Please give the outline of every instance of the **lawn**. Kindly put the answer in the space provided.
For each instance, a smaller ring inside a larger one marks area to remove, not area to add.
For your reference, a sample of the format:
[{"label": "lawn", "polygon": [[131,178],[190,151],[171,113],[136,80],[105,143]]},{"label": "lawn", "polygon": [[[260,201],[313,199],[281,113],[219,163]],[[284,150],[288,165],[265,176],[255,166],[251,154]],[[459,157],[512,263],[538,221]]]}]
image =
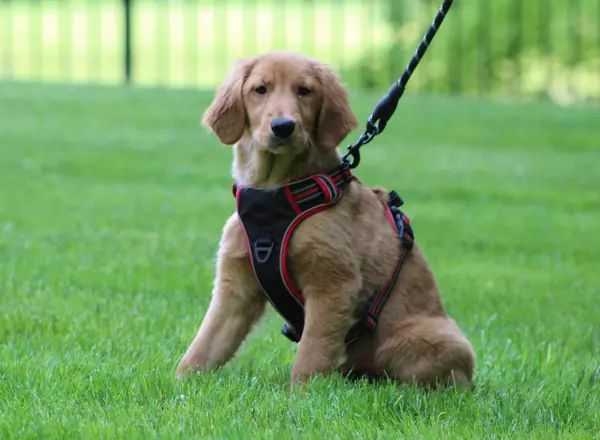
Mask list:
[{"label": "lawn", "polygon": [[[281,320],[271,310],[229,365],[180,386],[174,382],[174,368],[198,328],[208,303],[220,229],[235,206],[230,190],[230,151],[198,127],[198,121],[213,92],[4,83],[0,83],[0,438],[12,438],[352,438],[594,438],[600,430],[600,270],[600,109],[588,107],[563,108],[541,103],[518,104],[406,95],[385,133],[365,148],[358,176],[368,184],[379,184],[399,190],[419,241],[437,277],[447,309],[471,339],[479,358],[473,391],[425,391],[389,384],[350,383],[337,376],[315,379],[303,400],[289,395],[289,377],[296,347],[280,334]],[[363,121],[380,95],[352,92],[352,104]]]}]

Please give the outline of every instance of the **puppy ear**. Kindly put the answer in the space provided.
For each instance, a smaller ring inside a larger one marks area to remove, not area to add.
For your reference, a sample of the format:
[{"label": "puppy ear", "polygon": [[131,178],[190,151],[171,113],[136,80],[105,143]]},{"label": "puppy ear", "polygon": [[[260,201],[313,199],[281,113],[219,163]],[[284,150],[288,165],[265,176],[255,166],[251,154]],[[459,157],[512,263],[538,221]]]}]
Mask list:
[{"label": "puppy ear", "polygon": [[323,94],[317,129],[317,136],[318,144],[326,148],[335,149],[351,131],[358,127],[358,122],[356,117],[350,107],[348,100],[348,93],[338,76],[332,68],[323,64],[317,67],[317,76],[321,83]]},{"label": "puppy ear", "polygon": [[242,93],[242,88],[245,81],[248,77],[255,63],[255,59],[242,59],[237,61],[226,79],[218,88],[213,101],[204,114],[202,118],[202,124],[207,128],[213,131],[222,143],[228,145],[235,144],[242,136],[244,132],[246,119]]}]

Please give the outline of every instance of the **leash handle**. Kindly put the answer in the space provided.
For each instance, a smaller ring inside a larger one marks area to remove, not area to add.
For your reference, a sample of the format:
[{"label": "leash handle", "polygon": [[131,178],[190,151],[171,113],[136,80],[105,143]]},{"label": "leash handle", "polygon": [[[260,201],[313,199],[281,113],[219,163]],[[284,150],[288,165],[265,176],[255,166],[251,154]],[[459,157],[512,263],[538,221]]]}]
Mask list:
[{"label": "leash handle", "polygon": [[[453,0],[444,0],[436,16],[404,71],[400,79],[395,83],[391,87],[376,105],[367,122],[365,130],[359,139],[355,144],[348,147],[349,152],[343,157],[343,161],[351,168],[355,168],[359,164],[360,160],[359,147],[368,143],[377,135],[384,131],[388,121],[396,110],[399,101],[404,93],[407,83],[424,55],[453,3]],[[354,157],[352,163],[348,162],[350,156]]]}]

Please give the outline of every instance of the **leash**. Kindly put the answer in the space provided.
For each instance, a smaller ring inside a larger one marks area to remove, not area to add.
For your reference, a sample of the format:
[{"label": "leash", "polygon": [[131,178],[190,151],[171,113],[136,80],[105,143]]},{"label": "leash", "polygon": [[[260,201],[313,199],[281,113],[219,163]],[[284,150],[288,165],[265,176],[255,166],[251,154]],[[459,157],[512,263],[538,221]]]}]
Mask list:
[{"label": "leash", "polygon": [[[383,132],[388,121],[396,110],[399,101],[404,93],[406,85],[441,25],[454,0],[444,0],[435,18],[403,73],[400,79],[392,86],[384,97],[377,103],[373,112],[369,118],[365,130],[356,143],[348,147],[348,152],[342,159],[343,165],[351,169],[356,168],[360,162],[360,155],[359,148],[364,145],[372,141],[375,136]],[[352,156],[352,162],[348,159]]]}]

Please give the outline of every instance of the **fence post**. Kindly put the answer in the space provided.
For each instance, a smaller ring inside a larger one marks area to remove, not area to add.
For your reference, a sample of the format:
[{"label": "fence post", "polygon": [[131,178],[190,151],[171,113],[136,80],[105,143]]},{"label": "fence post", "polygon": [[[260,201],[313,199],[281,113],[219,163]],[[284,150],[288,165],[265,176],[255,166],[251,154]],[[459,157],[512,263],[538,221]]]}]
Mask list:
[{"label": "fence post", "polygon": [[124,77],[125,83],[130,84],[132,77],[132,57],[131,34],[131,20],[132,4],[133,0],[123,0],[124,12]]}]

